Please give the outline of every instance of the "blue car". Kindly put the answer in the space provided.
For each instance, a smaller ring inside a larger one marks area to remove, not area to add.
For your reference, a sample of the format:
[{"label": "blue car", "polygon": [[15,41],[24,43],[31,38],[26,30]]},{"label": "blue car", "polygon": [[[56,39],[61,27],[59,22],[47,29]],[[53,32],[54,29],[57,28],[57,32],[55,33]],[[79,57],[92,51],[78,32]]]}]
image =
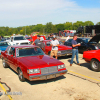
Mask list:
[{"label": "blue car", "polygon": [[5,51],[6,49],[6,48],[11,44],[5,41],[1,41],[3,42],[0,42],[0,57],[1,55],[1,51]]}]

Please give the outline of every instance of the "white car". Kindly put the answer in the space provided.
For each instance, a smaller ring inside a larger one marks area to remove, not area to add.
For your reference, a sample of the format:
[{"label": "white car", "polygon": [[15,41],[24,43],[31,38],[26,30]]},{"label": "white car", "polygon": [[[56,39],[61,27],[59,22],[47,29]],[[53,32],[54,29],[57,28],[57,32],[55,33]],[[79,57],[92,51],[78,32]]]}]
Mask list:
[{"label": "white car", "polygon": [[11,36],[10,40],[9,41],[10,44],[13,45],[29,45],[30,43],[31,42],[24,37],[24,36],[19,35],[17,36]]}]

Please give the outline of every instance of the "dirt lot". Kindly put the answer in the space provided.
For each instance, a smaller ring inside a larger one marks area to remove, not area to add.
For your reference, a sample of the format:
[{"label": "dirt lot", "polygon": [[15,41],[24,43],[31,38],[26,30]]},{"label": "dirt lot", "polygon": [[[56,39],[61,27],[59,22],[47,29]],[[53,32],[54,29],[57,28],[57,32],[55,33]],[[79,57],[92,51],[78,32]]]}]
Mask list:
[{"label": "dirt lot", "polygon": [[[66,67],[68,71],[65,75],[55,79],[46,80],[42,81],[35,81],[31,82],[27,80],[25,81],[27,82],[20,82],[16,73],[12,70],[9,68],[4,69],[2,65],[2,61],[0,58],[0,75],[1,81],[6,82],[11,88],[10,96],[11,96],[13,100],[100,100],[100,72],[96,72],[89,70],[90,64],[86,63],[82,57],[84,55],[80,54],[79,55],[79,60],[81,64],[81,66],[79,66],[74,63],[70,68],[69,64],[70,65],[69,63],[71,59],[71,56],[64,57],[60,57],[59,60],[65,63]],[[1,97],[0,95],[0,100],[9,100],[9,98],[6,94],[5,96],[4,93],[0,85],[0,90],[3,94]],[[6,90],[7,88],[3,85]],[[76,62],[76,59],[73,60]]]}]

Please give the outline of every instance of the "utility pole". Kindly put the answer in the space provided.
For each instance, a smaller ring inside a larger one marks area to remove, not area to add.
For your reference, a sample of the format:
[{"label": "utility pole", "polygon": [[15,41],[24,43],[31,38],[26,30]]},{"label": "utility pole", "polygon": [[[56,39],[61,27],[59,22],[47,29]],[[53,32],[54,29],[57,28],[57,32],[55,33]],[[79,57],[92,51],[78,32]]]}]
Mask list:
[{"label": "utility pole", "polygon": [[43,36],[45,32],[45,31],[44,27],[43,30]]},{"label": "utility pole", "polygon": [[25,27],[25,36],[26,34],[26,25]]}]

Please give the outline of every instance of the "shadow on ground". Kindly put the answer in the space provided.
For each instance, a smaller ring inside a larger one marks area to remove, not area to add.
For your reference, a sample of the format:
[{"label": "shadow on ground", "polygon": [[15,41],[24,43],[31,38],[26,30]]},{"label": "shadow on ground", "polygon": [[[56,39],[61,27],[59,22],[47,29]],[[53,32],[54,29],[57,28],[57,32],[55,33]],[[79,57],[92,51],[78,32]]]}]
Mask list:
[{"label": "shadow on ground", "polygon": [[[89,69],[90,70],[91,70],[90,67],[90,63],[86,63],[88,62],[84,63],[80,63],[80,64],[81,67],[85,67]],[[77,62],[73,61],[74,64],[77,64]],[[69,64],[71,61],[72,60],[68,60]]]},{"label": "shadow on ground", "polygon": [[34,81],[30,81],[26,79],[26,83],[27,82],[31,85],[46,84],[52,82],[58,81],[59,80],[67,78],[65,76],[61,76],[56,78],[45,80]]}]

